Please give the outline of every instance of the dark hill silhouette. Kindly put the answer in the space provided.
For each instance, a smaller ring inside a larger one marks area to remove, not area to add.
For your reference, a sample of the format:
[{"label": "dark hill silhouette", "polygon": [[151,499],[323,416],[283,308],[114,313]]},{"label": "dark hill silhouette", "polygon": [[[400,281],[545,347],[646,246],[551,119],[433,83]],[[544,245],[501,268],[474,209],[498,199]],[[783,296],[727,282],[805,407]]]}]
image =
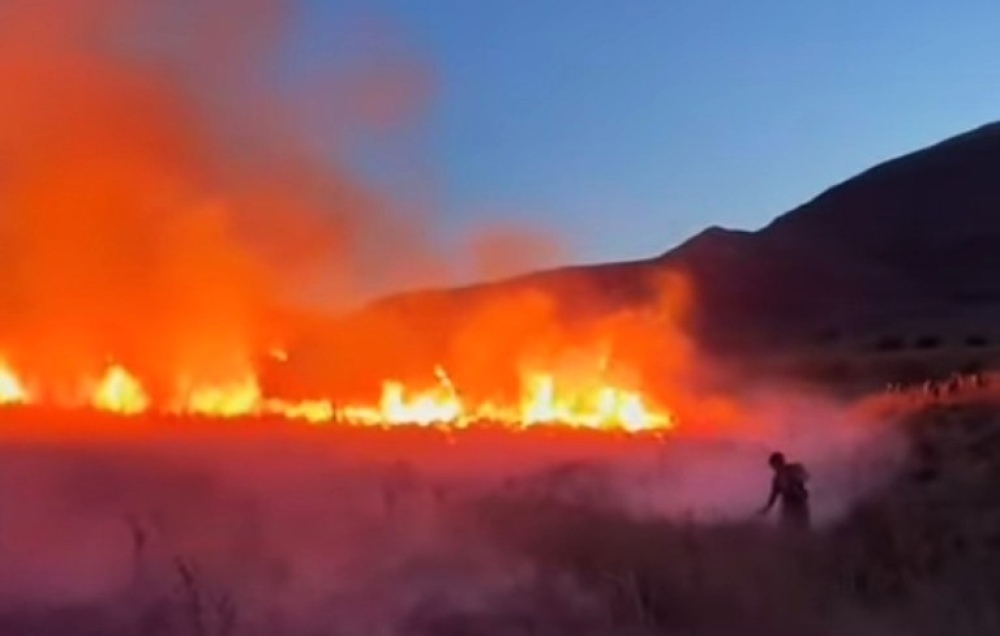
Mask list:
[{"label": "dark hill silhouette", "polygon": [[[940,311],[942,307],[1000,302],[1000,282],[993,274],[1000,271],[1000,163],[1000,124],[991,124],[875,167],[831,189],[752,234],[710,232],[663,256],[663,261],[691,266],[705,296],[705,309],[725,316],[770,341],[778,333],[801,337],[825,323],[886,322],[908,312]],[[732,254],[726,263],[711,255],[726,244]],[[712,325],[709,319],[704,326],[710,333]]]},{"label": "dark hill silhouette", "polygon": [[1000,281],[991,281],[976,273],[986,266],[985,274],[1000,264],[1000,253],[994,248],[1000,236],[1000,124],[992,124],[953,138],[929,148],[882,164],[824,193],[811,202],[779,218],[760,233],[772,240],[831,247],[836,253],[891,271],[894,277],[909,279],[923,294],[947,300],[960,300],[971,294],[1000,295]]},{"label": "dark hill silhouette", "polygon": [[[552,292],[569,315],[640,303],[652,295],[651,275],[667,269],[685,270],[693,281],[697,297],[693,328],[705,345],[721,349],[767,348],[803,342],[822,330],[853,325],[883,323],[914,312],[936,312],[976,304],[1000,305],[1000,156],[1000,122],[962,134],[938,144],[882,164],[836,186],[755,232],[710,228],[665,254],[643,261],[570,267],[533,273],[509,280],[457,289],[399,295],[374,304],[370,310],[405,313],[433,298],[435,320],[457,313],[480,295],[532,287]],[[429,319],[426,311],[412,312]]]}]

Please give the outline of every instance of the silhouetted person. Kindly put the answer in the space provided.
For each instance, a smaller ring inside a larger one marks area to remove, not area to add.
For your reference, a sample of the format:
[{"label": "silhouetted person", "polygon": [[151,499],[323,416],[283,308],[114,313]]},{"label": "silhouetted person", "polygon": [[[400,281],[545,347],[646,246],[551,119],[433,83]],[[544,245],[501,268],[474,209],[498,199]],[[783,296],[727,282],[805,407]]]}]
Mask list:
[{"label": "silhouetted person", "polygon": [[780,517],[782,526],[790,528],[805,529],[810,525],[809,495],[806,485],[809,476],[802,464],[787,462],[783,454],[775,451],[769,458],[769,464],[774,472],[771,490],[767,503],[759,513],[765,516],[780,498]]}]

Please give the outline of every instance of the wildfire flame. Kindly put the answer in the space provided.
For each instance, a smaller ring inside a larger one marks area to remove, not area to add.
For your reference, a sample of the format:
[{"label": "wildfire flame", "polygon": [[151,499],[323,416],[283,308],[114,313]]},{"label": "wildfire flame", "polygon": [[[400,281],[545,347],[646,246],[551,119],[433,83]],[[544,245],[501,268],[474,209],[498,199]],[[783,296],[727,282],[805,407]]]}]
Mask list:
[{"label": "wildfire flame", "polygon": [[[553,374],[533,373],[524,375],[519,400],[509,404],[490,402],[475,403],[463,399],[445,370],[440,366],[435,369],[436,385],[422,390],[412,389],[397,381],[384,381],[378,402],[367,404],[347,403],[340,405],[325,399],[295,401],[265,397],[254,374],[248,374],[232,382],[199,384],[187,379],[180,382],[174,399],[162,405],[151,399],[141,380],[120,364],[111,364],[96,382],[83,383],[88,394],[73,404],[56,402],[55,406],[73,407],[83,403],[97,410],[125,416],[156,412],[223,418],[254,416],[273,416],[316,424],[330,423],[371,426],[439,426],[463,428],[480,423],[490,423],[519,428],[541,425],[553,425],[601,430],[652,431],[671,428],[675,422],[671,413],[648,405],[641,393],[604,384],[579,388],[561,384]],[[0,361],[0,405],[22,405],[43,404],[52,401],[28,390],[17,372],[7,363]]]},{"label": "wildfire flame", "polygon": [[17,375],[13,373],[4,361],[0,360],[0,404],[21,404],[28,401],[28,394]]},{"label": "wildfire flame", "polygon": [[[637,268],[626,289],[568,271],[544,275],[545,284],[484,286],[461,293],[444,292],[453,275],[492,281],[554,263],[561,242],[510,219],[498,227],[477,227],[442,251],[429,215],[413,213],[404,193],[380,192],[316,143],[299,115],[328,93],[326,73],[305,74],[294,90],[278,90],[270,70],[297,35],[274,1],[251,3],[229,0],[174,2],[159,0],[0,0],[0,241],[0,405],[91,410],[123,416],[278,417],[321,424],[526,427],[555,425],[603,430],[643,431],[670,428],[675,418],[638,379],[645,376],[671,388],[690,373],[693,347],[682,327],[693,298],[686,274],[672,267]],[[337,78],[331,130],[351,133],[356,126],[404,132],[423,105],[426,73],[391,47],[371,78],[365,56],[339,46],[330,51]],[[685,397],[671,394],[669,406],[686,417],[694,411]],[[309,350],[300,362],[285,346]]]},{"label": "wildfire flame", "polygon": [[96,409],[127,415],[138,414],[148,409],[150,405],[149,399],[141,383],[125,369],[119,365],[111,365],[93,392],[91,403]]}]

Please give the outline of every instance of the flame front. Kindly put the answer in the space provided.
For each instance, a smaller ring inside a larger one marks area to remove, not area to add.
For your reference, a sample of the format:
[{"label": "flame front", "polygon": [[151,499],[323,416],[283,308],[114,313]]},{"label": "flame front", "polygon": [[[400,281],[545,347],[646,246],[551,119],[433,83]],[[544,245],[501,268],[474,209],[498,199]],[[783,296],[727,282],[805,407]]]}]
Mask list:
[{"label": "flame front", "polygon": [[28,402],[28,394],[16,373],[2,360],[0,360],[0,405],[13,404],[22,404]]},{"label": "flame front", "polygon": [[[543,425],[635,432],[669,429],[675,424],[672,413],[649,405],[641,393],[606,384],[575,386],[549,373],[525,373],[521,380],[520,399],[509,404],[497,401],[474,402],[463,399],[447,372],[440,366],[435,369],[436,384],[426,389],[415,390],[398,381],[384,381],[379,399],[371,403],[345,403],[337,405],[329,399],[289,400],[265,396],[255,376],[249,373],[230,382],[198,383],[186,378],[177,383],[174,398],[161,405],[152,399],[141,381],[121,364],[113,364],[95,381],[82,383],[87,394],[69,404],[56,401],[55,406],[74,407],[85,404],[96,410],[122,415],[135,415],[152,412],[219,418],[254,416],[271,416],[317,424],[337,423],[349,425],[388,426],[412,425],[463,428],[482,423],[520,428]],[[0,405],[49,404],[53,399],[37,397],[25,384],[11,366],[0,361]]]},{"label": "flame front", "polygon": [[172,410],[177,413],[230,418],[247,415],[258,414],[261,409],[262,394],[255,378],[250,374],[230,382],[200,384],[187,379],[182,382],[178,397],[174,400]]},{"label": "flame front", "polygon": [[674,425],[674,417],[667,412],[648,407],[639,393],[605,385],[589,389],[562,389],[553,375],[545,373],[526,374],[522,379],[521,397],[518,403],[507,405],[490,402],[468,403],[461,398],[452,382],[442,368],[437,367],[438,385],[422,391],[409,391],[399,382],[385,382],[379,406],[348,406],[341,413],[345,421],[372,425],[387,424],[448,425],[461,428],[480,422],[496,422],[518,427],[551,425],[602,430],[623,430],[631,432],[668,429]]},{"label": "flame front", "polygon": [[98,409],[125,415],[133,415],[146,411],[150,405],[149,399],[141,383],[120,365],[114,365],[109,368],[93,393],[91,401],[92,406]]}]

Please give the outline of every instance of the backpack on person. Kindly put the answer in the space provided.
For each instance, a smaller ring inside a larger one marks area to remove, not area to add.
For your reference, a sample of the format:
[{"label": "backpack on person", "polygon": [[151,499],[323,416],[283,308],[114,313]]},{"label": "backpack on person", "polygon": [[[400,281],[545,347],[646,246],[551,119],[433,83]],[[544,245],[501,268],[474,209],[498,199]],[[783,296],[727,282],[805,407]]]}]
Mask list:
[{"label": "backpack on person", "polygon": [[803,465],[799,463],[791,463],[785,469],[786,473],[785,496],[791,500],[798,502],[805,502],[809,496],[808,490],[806,486],[809,476]]}]

